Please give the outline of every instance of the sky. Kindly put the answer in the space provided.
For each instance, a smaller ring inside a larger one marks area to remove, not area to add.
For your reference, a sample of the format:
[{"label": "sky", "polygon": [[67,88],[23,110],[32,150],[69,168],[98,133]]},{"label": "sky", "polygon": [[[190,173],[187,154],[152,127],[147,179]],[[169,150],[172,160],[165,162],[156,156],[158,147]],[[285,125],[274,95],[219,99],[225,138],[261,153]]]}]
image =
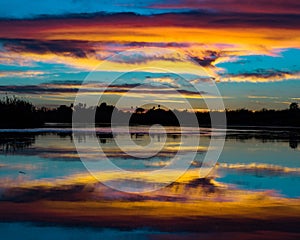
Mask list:
[{"label": "sky", "polygon": [[[300,102],[300,2],[296,0],[263,0],[251,1],[229,0],[168,0],[164,1],[150,0],[137,1],[129,0],[66,0],[62,1],[54,0],[0,0],[0,96],[13,95],[26,99],[39,106],[56,106],[62,104],[71,104],[83,82],[87,83],[82,92],[88,96],[97,96],[107,90],[103,96],[103,100],[114,105],[119,97],[137,86],[143,86],[142,90],[130,91],[126,96],[129,100],[118,107],[123,109],[146,104],[148,95],[154,96],[155,102],[163,104],[168,102],[170,106],[179,109],[184,109],[183,98],[188,98],[194,109],[205,109],[203,98],[208,97],[212,99],[219,97],[204,91],[201,98],[192,85],[198,81],[206,81],[190,70],[190,66],[203,72],[215,83],[221,94],[226,108],[232,109],[245,108],[256,110],[264,108],[282,109],[287,108],[291,102]],[[170,88],[180,91],[181,95],[171,94],[166,90]],[[112,76],[121,76],[111,85]]]}]

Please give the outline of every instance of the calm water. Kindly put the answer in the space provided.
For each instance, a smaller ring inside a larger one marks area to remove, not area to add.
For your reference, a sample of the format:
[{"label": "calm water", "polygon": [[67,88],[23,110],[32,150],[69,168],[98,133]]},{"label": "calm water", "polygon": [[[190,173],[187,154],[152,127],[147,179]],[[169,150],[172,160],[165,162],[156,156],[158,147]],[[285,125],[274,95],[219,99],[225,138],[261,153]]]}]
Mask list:
[{"label": "calm water", "polygon": [[46,240],[61,239],[70,239],[74,240],[91,239],[109,239],[132,240],[144,240],[162,236],[173,237],[178,235],[178,233],[175,234],[165,233],[143,229],[129,231],[113,229],[105,229],[83,228],[66,227],[44,226],[39,226],[28,223],[0,223],[0,231],[3,236],[9,236],[9,239],[19,239],[21,238],[25,240],[40,239]]},{"label": "calm water", "polygon": [[[225,145],[217,166],[211,174],[219,182],[226,184],[231,188],[235,188],[256,191],[271,190],[286,197],[295,198],[300,196],[300,152],[299,137],[296,133],[288,131],[260,131],[230,130],[227,134]],[[85,141],[93,136],[88,132],[80,131],[73,137],[70,129],[66,128],[50,129],[18,130],[0,130],[0,186],[2,191],[7,188],[38,181],[53,182],[66,179],[77,174],[89,174],[79,158],[74,145],[75,141]],[[211,138],[210,129],[185,128],[182,135],[178,128],[171,127],[167,128],[166,140],[159,129],[155,129],[149,136],[147,127],[136,127],[131,129],[131,139],[140,146],[146,146],[153,139],[154,144],[163,146],[160,152],[150,157],[141,158],[131,157],[141,150],[126,146],[126,135],[121,128],[113,138],[108,128],[97,128],[97,138],[104,151],[114,164],[122,168],[133,171],[142,169],[151,170],[158,169],[168,164],[169,159],[175,155],[183,138],[187,143],[197,137],[197,134],[201,134],[201,139],[192,168],[200,167]],[[120,151],[116,141],[127,147],[127,153]],[[220,138],[225,134],[220,130],[215,138]],[[87,153],[87,157],[92,156],[94,150],[90,149]]]}]

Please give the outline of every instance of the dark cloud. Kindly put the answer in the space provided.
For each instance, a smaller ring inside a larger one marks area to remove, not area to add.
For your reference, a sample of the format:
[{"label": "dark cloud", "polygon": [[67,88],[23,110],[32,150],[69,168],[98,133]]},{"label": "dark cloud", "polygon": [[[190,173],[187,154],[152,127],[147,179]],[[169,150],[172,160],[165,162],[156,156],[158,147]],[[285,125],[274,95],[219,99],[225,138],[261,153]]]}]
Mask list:
[{"label": "dark cloud", "polygon": [[57,16],[54,18],[61,19],[59,18],[70,19],[82,19],[87,21],[91,20],[101,25],[100,22],[113,23],[117,26],[134,26],[139,27],[160,26],[173,27],[171,26],[184,27],[206,27],[210,26],[221,27],[263,27],[274,27],[295,28],[299,27],[298,23],[300,20],[300,14],[275,13],[277,12],[269,13],[253,13],[249,12],[243,13],[217,12],[193,10],[189,12],[169,13],[146,15],[140,15],[132,13],[124,13],[108,14],[103,12],[90,14],[81,14]]},{"label": "dark cloud", "polygon": [[60,80],[53,80],[55,81],[51,81],[47,83],[44,84],[62,85],[79,85],[83,83],[83,81],[81,80],[66,80],[68,81]]},{"label": "dark cloud", "polygon": [[[299,29],[300,14],[296,13],[279,13],[273,12],[269,13],[251,12],[244,13],[240,12],[233,13],[229,12],[194,11],[188,12],[170,13],[147,15],[139,15],[132,13],[123,13],[109,14],[101,12],[100,13],[63,15],[51,15],[33,19],[20,20],[14,19],[0,19],[0,37],[13,38],[32,38],[31,36],[38,38],[39,35],[43,35],[59,29],[64,29],[68,33],[71,27],[74,31],[79,26],[79,32],[85,29],[92,27],[96,34],[98,30],[109,30],[110,28],[127,27],[135,28],[152,27],[180,27],[203,28],[217,27],[218,28],[228,27],[232,28],[236,27],[253,28],[290,28]],[[133,33],[129,31],[128,34]]]},{"label": "dark cloud", "polygon": [[95,54],[95,49],[94,51],[93,43],[88,41],[63,40],[48,40],[50,41],[45,40],[23,39],[2,39],[4,49],[7,51],[18,52],[22,53],[23,52],[28,52],[32,53],[41,54],[53,53],[59,55],[69,56],[77,58],[85,58],[89,55]]},{"label": "dark cloud", "polygon": [[49,87],[51,86],[47,87],[46,85],[31,85],[19,86],[12,85],[8,86],[0,86],[0,92],[8,93],[31,94],[53,93],[76,93],[78,90],[78,88],[69,88]]},{"label": "dark cloud", "polygon": [[173,48],[171,47],[178,48],[186,48],[191,46],[193,45],[189,43],[175,42],[130,42],[126,43],[127,42],[123,43],[123,46],[132,47],[142,47],[140,46],[149,47],[168,47]]},{"label": "dark cloud", "polygon": [[[192,45],[188,43],[165,42],[121,42],[99,41],[90,41],[68,40],[49,40],[27,39],[9,39],[0,39],[0,43],[2,43],[5,51],[10,52],[24,53],[45,54],[51,53],[57,55],[78,58],[89,58],[93,57],[97,59],[102,60],[106,58],[100,54],[102,50],[108,52],[112,55],[120,51],[134,48],[149,47],[153,47],[155,53],[155,48],[186,48]],[[116,62],[123,63],[123,62],[135,64],[140,63],[144,63],[155,60],[177,61],[181,61],[170,53],[166,55],[157,51],[156,54],[145,54],[142,49],[134,54],[125,52],[117,57],[112,58],[109,60]]]},{"label": "dark cloud", "polygon": [[149,6],[155,9],[197,9],[208,10],[216,12],[254,13],[294,13],[298,14],[300,11],[300,5],[299,1],[295,0],[260,0],[252,1],[230,0],[176,0],[166,0],[162,3],[156,3]]},{"label": "dark cloud", "polygon": [[209,66],[211,66],[214,61],[219,57],[220,57],[221,53],[219,53],[215,51],[206,51],[205,53],[205,57],[201,58],[195,56],[191,56],[191,59],[197,63],[198,64],[204,67]]},{"label": "dark cloud", "polygon": [[273,78],[283,78],[287,75],[293,75],[300,74],[300,72],[298,71],[292,72],[294,71],[285,71],[274,69],[257,69],[257,70],[252,72],[248,72],[233,74],[226,75],[226,76],[231,77],[237,77],[237,76],[241,77],[245,77],[262,78],[270,79]]},{"label": "dark cloud", "polygon": [[5,86],[0,86],[0,93],[32,94],[44,94],[73,93],[77,93],[80,88],[81,93],[93,93],[98,91],[100,92],[104,91],[112,94],[125,93],[137,87],[143,86],[142,88],[138,88],[134,90],[135,93],[146,94],[144,93],[163,94],[171,94],[177,91],[182,94],[191,95],[208,94],[205,92],[197,92],[189,90],[181,89],[168,89],[170,88],[165,89],[161,86],[156,86],[149,84],[116,84],[107,86],[102,83],[95,84],[91,83],[91,84],[80,85],[72,84],[69,82],[62,82],[62,81],[57,84],[49,84],[31,85],[19,86],[15,85]]}]

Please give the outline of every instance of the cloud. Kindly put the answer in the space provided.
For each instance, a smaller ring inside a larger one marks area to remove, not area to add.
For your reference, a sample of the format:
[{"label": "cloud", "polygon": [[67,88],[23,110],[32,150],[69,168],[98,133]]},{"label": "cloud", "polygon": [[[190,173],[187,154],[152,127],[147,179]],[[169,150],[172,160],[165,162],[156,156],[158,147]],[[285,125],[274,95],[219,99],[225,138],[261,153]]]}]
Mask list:
[{"label": "cloud", "polygon": [[4,71],[0,70],[0,78],[7,77],[13,77],[26,78],[30,78],[35,77],[42,76],[47,73],[46,72],[40,71],[24,70],[26,71]]},{"label": "cloud", "polygon": [[28,52],[38,54],[42,54],[53,53],[59,55],[68,56],[78,58],[86,58],[90,55],[95,55],[95,50],[93,46],[92,47],[92,42],[86,41],[81,41],[59,40],[48,41],[46,40],[22,39],[2,39],[3,46],[6,51],[19,53]]},{"label": "cloud", "polygon": [[[187,57],[182,50],[177,51],[192,44],[181,44],[157,42],[158,43],[130,42],[125,43],[119,42],[95,41],[71,40],[44,40],[22,39],[0,39],[0,44],[2,41],[3,49],[0,53],[0,62],[7,65],[12,65],[33,66],[35,62],[58,63],[68,65],[79,69],[92,70],[104,61],[112,63],[106,66],[111,70],[110,67],[116,70],[125,69],[133,66],[146,67],[156,65],[150,63],[157,62],[162,62],[158,65],[163,66],[163,62],[170,62],[173,65],[184,64],[188,61],[193,64]],[[132,46],[135,46],[134,51],[130,51]],[[117,56],[118,52],[123,52]]]},{"label": "cloud", "polygon": [[163,77],[159,78],[147,78],[145,82],[148,83],[157,83],[173,87],[178,87],[176,88],[180,87],[180,84],[174,79],[170,77]]},{"label": "cloud", "polygon": [[157,48],[153,47],[155,48],[138,49],[134,49],[134,51],[127,51],[115,57],[107,60],[112,61],[118,63],[135,64],[148,63],[146,62],[157,61],[178,62],[184,61],[184,56],[178,52],[170,51],[169,49],[165,48]]},{"label": "cloud", "polygon": [[[120,52],[134,48],[139,48],[134,55],[123,55],[113,59],[111,64],[103,71],[125,71],[130,67],[148,67],[153,65],[165,67],[171,70],[184,71],[187,62],[192,62],[205,68],[211,76],[217,78],[215,65],[222,62],[236,61],[238,56],[256,54],[274,54],[274,47],[279,48],[300,47],[299,29],[297,24],[299,16],[263,14],[246,14],[210,13],[191,12],[187,13],[175,13],[150,15],[146,16],[126,13],[120,14],[106,14],[102,13],[53,16],[34,19],[20,20],[0,20],[0,35],[2,46],[0,53],[0,62],[4,64],[17,65],[33,65],[38,62],[56,64],[63,64],[77,69],[92,70],[109,57]],[[146,52],[144,47],[159,47],[161,51]],[[175,54],[166,50],[175,50]]]},{"label": "cloud", "polygon": [[[97,13],[44,16],[39,18],[22,20],[12,19],[0,19],[0,63],[7,65],[20,65],[27,66],[39,63],[62,64],[66,66],[81,70],[92,70],[109,57],[122,51],[138,48],[135,54],[126,54],[113,58],[102,71],[125,71],[134,67],[144,68],[153,66],[159,66],[163,69],[185,72],[191,64],[202,66],[211,77],[217,80],[222,77],[221,81],[255,81],[266,80],[291,79],[293,74],[283,72],[273,76],[268,73],[262,74],[226,75],[216,65],[220,63],[237,61],[239,56],[246,56],[255,54],[262,55],[271,55],[278,54],[278,50],[292,47],[300,48],[300,31],[298,25],[300,15],[283,14],[245,13],[238,13],[234,14],[220,11],[212,12],[189,12],[142,15],[130,13],[115,14]],[[160,47],[159,51],[147,51],[145,47]],[[167,50],[175,50],[174,54]]]},{"label": "cloud", "polygon": [[156,9],[188,9],[209,10],[222,12],[249,13],[254,13],[287,14],[299,14],[300,8],[300,3],[295,0],[288,0],[284,1],[280,0],[256,0],[254,4],[252,1],[229,0],[216,0],[212,1],[208,0],[168,0],[163,3],[156,3],[149,7]]},{"label": "cloud", "polygon": [[24,85],[20,86],[14,85],[0,86],[0,93],[32,94],[38,95],[41,94],[45,95],[46,94],[57,95],[64,94],[72,94],[73,97],[80,90],[80,94],[90,94],[88,95],[98,94],[102,93],[108,95],[116,94],[117,95],[121,95],[126,93],[130,96],[139,95],[137,96],[155,95],[168,96],[168,97],[181,94],[185,97],[190,98],[202,98],[201,95],[209,94],[203,91],[199,93],[191,90],[181,89],[176,89],[165,86],[150,85],[150,83],[142,84],[116,84],[107,86],[107,84],[103,83],[92,83],[81,85],[80,82],[72,81],[70,82],[66,81],[66,82],[42,84],[38,85]]},{"label": "cloud", "polygon": [[[221,56],[221,52],[217,52],[216,50],[206,50],[201,52],[197,51],[200,56],[195,55],[195,51],[188,50],[187,55],[190,55],[190,59],[186,59],[186,57],[182,51],[176,51],[179,49],[184,49],[195,48],[198,44],[167,42],[124,42],[91,41],[73,40],[50,40],[16,39],[0,39],[3,45],[4,52],[0,53],[0,55],[4,56],[5,52],[9,53],[10,57],[14,54],[26,56],[26,55],[38,57],[40,55],[49,56],[58,56],[78,60],[78,58],[87,60],[92,59],[101,63],[101,61],[106,60],[117,63],[136,64],[143,64],[153,61],[164,61],[179,62],[191,60],[196,63],[204,67],[209,66],[219,57]],[[134,47],[134,53],[131,51],[124,52],[117,57],[109,58],[120,51],[125,51]],[[16,65],[20,63],[15,60]],[[146,51],[145,47],[149,48]]]},{"label": "cloud", "polygon": [[200,65],[205,67],[213,65],[211,64],[216,61],[216,60],[220,55],[221,54],[215,51],[213,51],[209,50],[211,51],[206,51],[204,56],[202,57],[204,58],[200,58],[196,56],[191,56],[191,59]]},{"label": "cloud", "polygon": [[[155,39],[163,35],[169,37],[162,42],[183,42],[181,41],[170,41],[169,38],[178,39],[186,38],[189,35],[169,34],[175,30],[184,28],[189,31],[194,30],[194,38],[197,29],[210,29],[218,32],[219,28],[231,29],[245,34],[248,33],[236,28],[245,28],[252,29],[251,32],[257,28],[294,29],[298,29],[299,15],[277,14],[241,14],[198,12],[186,12],[184,13],[175,13],[148,15],[147,16],[127,13],[117,14],[105,14],[101,13],[88,15],[84,14],[73,15],[51,16],[47,18],[20,20],[0,20],[0,37],[3,38],[13,39],[18,38],[51,40],[64,40],[109,41],[113,40],[137,42],[159,42]],[[283,38],[285,37],[273,31],[272,38]],[[206,32],[202,32],[202,41],[204,41],[203,37]],[[198,36],[193,42],[198,42]],[[232,37],[235,35],[227,31]],[[206,38],[211,36],[205,35]]]},{"label": "cloud", "polygon": [[[148,61],[182,61],[181,57],[167,53],[146,53],[141,49],[145,47],[159,47],[163,49],[172,49],[188,53],[190,59],[205,67],[209,67],[217,62],[224,61],[229,61],[236,55],[259,53],[264,54],[272,54],[273,46],[282,47],[300,47],[298,23],[300,16],[268,14],[240,14],[218,13],[188,12],[190,13],[172,13],[151,15],[147,16],[127,13],[119,14],[106,14],[102,13],[53,16],[34,19],[20,20],[0,20],[0,36],[3,49],[0,53],[0,62],[14,62],[18,63],[22,61],[25,63],[37,61],[57,63],[62,63],[82,69],[92,69],[108,57],[121,51],[136,48],[141,48],[135,55],[113,60],[117,63],[144,64]],[[247,31],[241,30],[247,27]]]},{"label": "cloud", "polygon": [[259,96],[252,95],[248,96],[248,98],[253,99],[279,99],[279,97],[269,96]]},{"label": "cloud", "polygon": [[295,79],[295,80],[300,79],[300,71],[291,72],[287,71],[283,71],[274,69],[258,69],[257,71],[253,72],[242,73],[234,74],[225,74],[220,76],[219,79],[222,82],[276,82]]}]

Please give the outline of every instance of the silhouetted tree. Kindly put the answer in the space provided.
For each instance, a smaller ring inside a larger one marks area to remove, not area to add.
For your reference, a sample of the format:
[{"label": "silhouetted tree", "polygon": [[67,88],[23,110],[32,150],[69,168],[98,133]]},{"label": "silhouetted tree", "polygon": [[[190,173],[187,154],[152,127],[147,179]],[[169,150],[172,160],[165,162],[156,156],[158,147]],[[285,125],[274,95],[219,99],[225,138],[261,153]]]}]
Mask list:
[{"label": "silhouetted tree", "polygon": [[[72,103],[70,106],[64,105],[60,105],[59,107],[50,109],[45,107],[38,109],[30,102],[12,97],[4,97],[0,102],[0,127],[4,128],[15,127],[36,127],[48,122],[61,123],[72,123],[72,115],[74,111],[80,112],[80,122],[87,122],[88,116],[95,116],[95,122],[101,124],[110,125],[113,112],[117,115],[116,119],[122,123],[122,120],[130,118],[130,124],[148,124],[179,125],[179,121],[177,117],[186,124],[192,124],[190,121],[192,112],[186,111],[181,111],[174,109],[174,111],[162,109],[159,104],[157,108],[153,107],[147,110],[138,106],[134,113],[127,112],[118,110],[115,106],[103,102],[98,106],[91,106],[89,107],[85,104],[81,103],[75,106]],[[263,109],[255,112],[244,108],[235,110],[226,109],[227,123],[232,126],[296,126],[300,127],[300,110],[297,103],[291,103],[290,108],[282,110]],[[196,116],[200,125],[209,127],[211,124],[210,115],[217,117],[220,112],[214,111],[208,112],[196,112]]]},{"label": "silhouetted tree", "polygon": [[296,111],[300,109],[299,108],[298,103],[294,102],[289,105],[289,109],[292,111]]},{"label": "silhouetted tree", "polygon": [[31,127],[36,126],[41,124],[41,122],[36,113],[36,110],[33,104],[27,101],[20,99],[16,98],[15,96],[11,97],[6,96],[6,97],[1,100],[0,101],[0,125],[3,127]]},{"label": "silhouetted tree", "polygon": [[135,113],[140,114],[141,114],[146,110],[144,108],[138,107],[137,109],[136,107]]}]

